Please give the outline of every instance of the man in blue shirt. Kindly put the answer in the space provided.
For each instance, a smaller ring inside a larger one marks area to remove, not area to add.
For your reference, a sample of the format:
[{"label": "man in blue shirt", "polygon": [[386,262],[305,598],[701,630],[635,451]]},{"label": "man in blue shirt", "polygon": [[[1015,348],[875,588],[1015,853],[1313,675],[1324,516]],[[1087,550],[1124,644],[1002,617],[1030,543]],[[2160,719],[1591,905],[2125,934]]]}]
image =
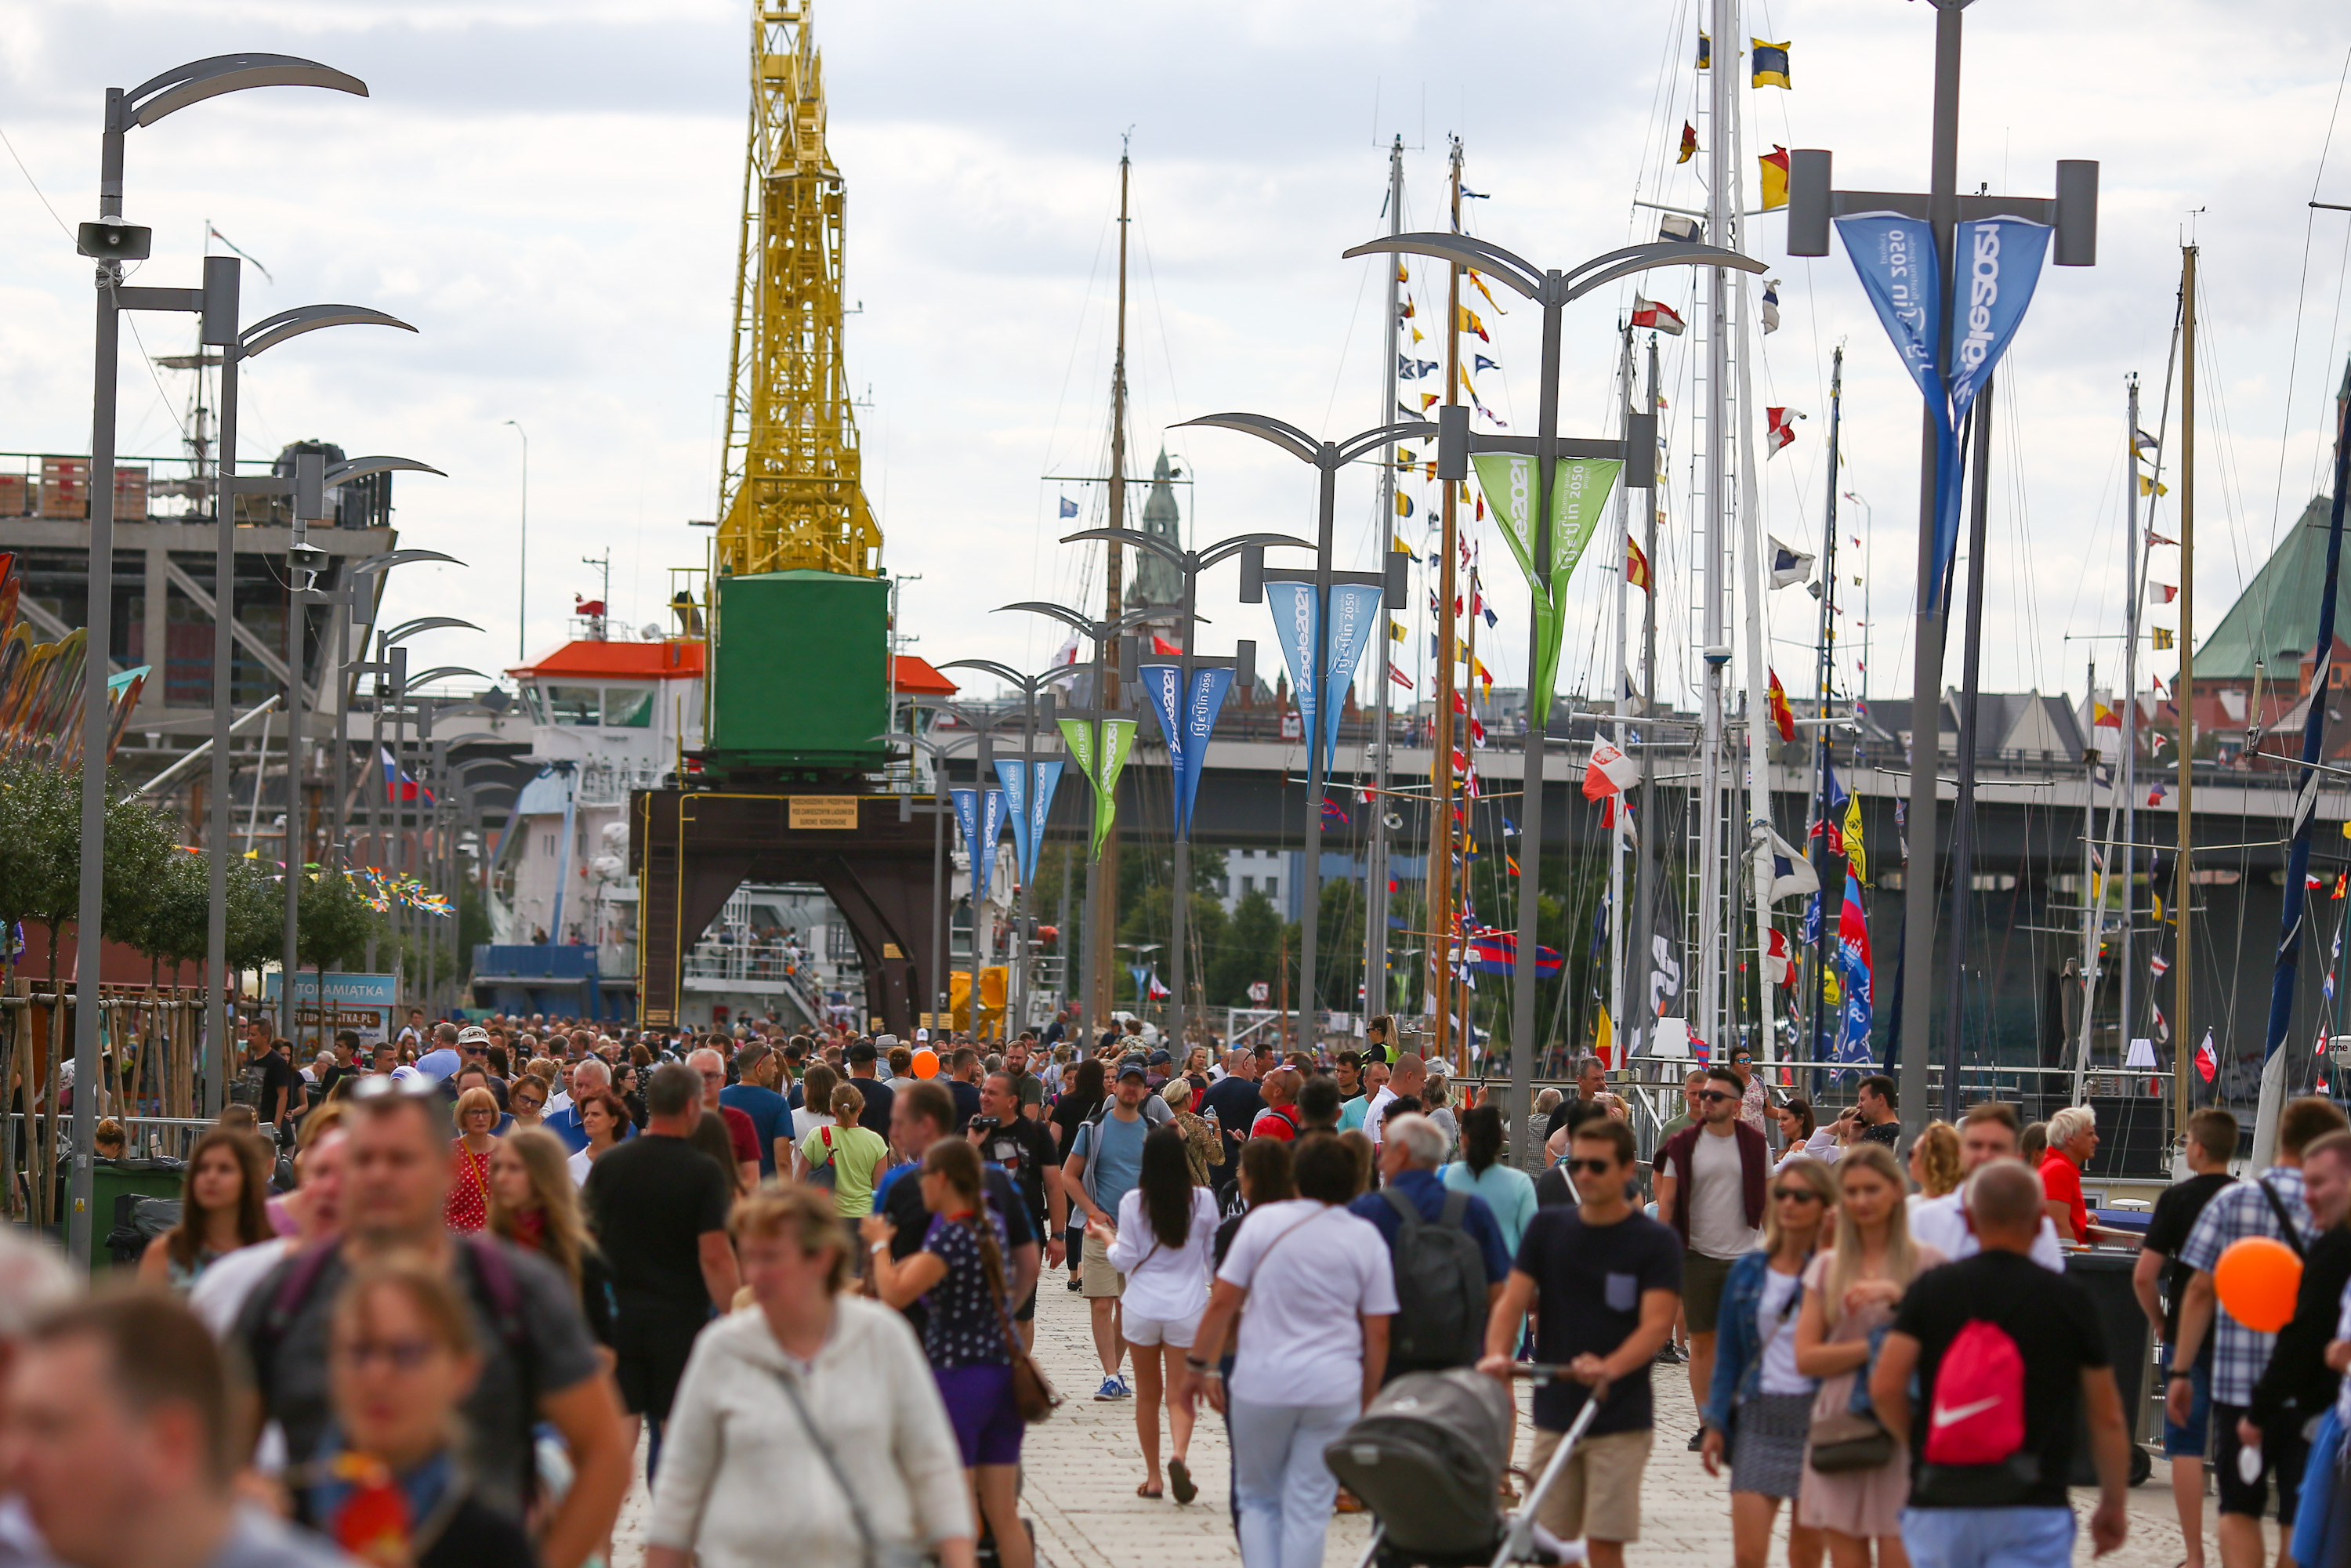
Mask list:
[{"label": "man in blue shirt", "polygon": [[1392,1348],[1384,1383],[1410,1372],[1429,1371],[1475,1364],[1486,1320],[1485,1312],[1501,1293],[1512,1263],[1490,1208],[1479,1195],[1448,1192],[1437,1174],[1448,1142],[1441,1129],[1426,1116],[1406,1113],[1388,1120],[1377,1166],[1384,1186],[1356,1198],[1349,1211],[1377,1228],[1393,1255],[1404,1225],[1397,1200],[1408,1201],[1422,1226],[1440,1226],[1449,1199],[1464,1199],[1458,1224],[1475,1244],[1483,1264],[1483,1281],[1475,1313],[1463,1307],[1468,1324],[1457,1354],[1400,1355]]},{"label": "man in blue shirt", "polygon": [[758,1141],[761,1180],[772,1179],[778,1173],[778,1158],[784,1158],[784,1169],[789,1169],[788,1154],[779,1157],[778,1151],[789,1143],[789,1101],[775,1089],[780,1064],[771,1048],[763,1041],[747,1044],[736,1059],[740,1081],[721,1089],[718,1096],[721,1106],[742,1111],[750,1117]]},{"label": "man in blue shirt", "polygon": [[[1113,1097],[1096,1119],[1080,1125],[1063,1168],[1063,1187],[1081,1207],[1086,1219],[1114,1228],[1122,1199],[1138,1184],[1144,1142],[1152,1126],[1144,1111],[1148,1092],[1144,1064],[1130,1058],[1118,1071]],[[1097,1354],[1106,1376],[1095,1398],[1108,1401],[1131,1396],[1132,1390],[1118,1372],[1123,1350],[1118,1312],[1124,1280],[1109,1265],[1107,1247],[1089,1232],[1084,1240],[1081,1268],[1081,1291],[1089,1301]]]},{"label": "man in blue shirt", "polygon": [[[573,1099],[561,1109],[546,1114],[541,1124],[544,1128],[559,1136],[571,1152],[578,1153],[587,1147],[587,1133],[580,1127],[577,1098],[591,1090],[611,1088],[611,1071],[601,1060],[592,1059],[578,1063],[571,1075]],[[634,1130],[624,1123],[620,1134],[624,1137]]]}]

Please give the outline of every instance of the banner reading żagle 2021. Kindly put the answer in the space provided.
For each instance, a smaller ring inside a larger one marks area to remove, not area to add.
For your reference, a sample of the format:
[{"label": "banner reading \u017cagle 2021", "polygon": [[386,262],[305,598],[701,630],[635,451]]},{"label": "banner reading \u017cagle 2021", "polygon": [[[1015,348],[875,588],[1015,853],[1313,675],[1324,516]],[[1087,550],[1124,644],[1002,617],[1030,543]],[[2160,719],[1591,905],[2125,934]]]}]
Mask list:
[{"label": "banner reading \u017cagle 2021", "polygon": [[1548,713],[1563,629],[1562,605],[1568,582],[1600,524],[1605,502],[1622,472],[1621,459],[1556,458],[1552,500],[1552,558],[1547,573],[1539,573],[1533,560],[1537,479],[1535,459],[1512,454],[1484,454],[1472,458],[1481,489],[1530,587],[1533,601],[1539,659],[1530,695],[1529,713]]}]

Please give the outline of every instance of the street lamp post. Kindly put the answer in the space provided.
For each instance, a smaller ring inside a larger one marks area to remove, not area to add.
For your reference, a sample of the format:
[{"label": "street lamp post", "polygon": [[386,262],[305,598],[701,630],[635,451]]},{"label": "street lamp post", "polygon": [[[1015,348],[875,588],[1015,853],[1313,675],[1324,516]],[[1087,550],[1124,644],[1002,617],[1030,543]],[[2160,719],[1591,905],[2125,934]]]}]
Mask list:
[{"label": "street lamp post", "polygon": [[[1558,459],[1576,454],[1558,435],[1562,318],[1565,306],[1608,284],[1661,266],[1689,265],[1761,272],[1763,264],[1719,247],[1667,242],[1625,247],[1585,261],[1567,270],[1541,268],[1499,246],[1468,235],[1450,233],[1418,233],[1378,238],[1343,252],[1347,258],[1374,254],[1421,254],[1477,269],[1540,305],[1542,313],[1538,430],[1530,448],[1487,442],[1489,449],[1530,450],[1536,467],[1535,506],[1529,531],[1536,601],[1556,591],[1552,512]],[[1548,695],[1532,691],[1534,672],[1546,664],[1542,638],[1560,634],[1557,620],[1530,614],[1530,686],[1520,824],[1521,866],[1512,999],[1511,1062],[1512,1163],[1524,1169],[1531,1147],[1528,1112],[1536,1041],[1536,990],[1539,976],[1538,917]],[[1447,422],[1455,452],[1440,460],[1448,476],[1466,478],[1468,423],[1466,413]]]},{"label": "street lamp post", "polygon": [[[349,710],[356,691],[356,677],[373,666],[350,661],[349,643],[352,630],[373,623],[381,585],[369,580],[394,567],[423,559],[462,566],[465,563],[437,550],[402,549],[367,558],[351,568],[340,595],[344,613],[336,619],[336,643],[333,665],[337,684],[335,765],[330,844],[338,856],[348,855],[348,803],[350,784],[347,775],[350,749]],[[434,618],[436,623],[479,631],[473,623],[454,618]],[[403,459],[370,459],[389,464],[406,464]]]},{"label": "street lamp post", "polygon": [[[1088,662],[1093,684],[1091,706],[1070,708],[1058,716],[1091,725],[1093,768],[1104,771],[1104,726],[1116,722],[1119,710],[1111,706],[1112,684],[1123,680],[1122,671],[1134,668],[1137,661],[1129,634],[1155,612],[1150,606],[1126,612],[1114,621],[1097,621],[1067,607],[1040,601],[1022,601],[1000,607],[998,612],[1018,610],[1044,614],[1061,622],[1093,643],[1093,657]],[[1087,933],[1086,972],[1092,974],[1100,956],[1092,949],[1102,929],[1096,921],[1104,912],[1102,899],[1112,899],[1109,913],[1115,915],[1116,887],[1103,887],[1103,878],[1089,871],[1081,925]],[[1106,789],[1096,784],[1095,813],[1115,810],[1115,778]],[[1084,1017],[1085,1027],[1101,1028],[1105,1020],[1102,1018]],[[1065,679],[1080,672],[1073,664],[1060,672]],[[1115,989],[1113,980],[1104,987],[1105,998]],[[1087,1000],[1092,1001],[1092,988],[1089,987]]]},{"label": "street lamp post", "polygon": [[[81,862],[77,931],[75,1058],[78,1082],[96,1084],[99,1069],[104,841],[113,583],[114,461],[120,318],[124,309],[199,312],[213,342],[213,327],[235,324],[235,300],[221,298],[210,267],[200,290],[126,286],[122,263],[146,260],[152,250],[152,229],[122,222],[126,133],[197,102],[235,91],[271,86],[308,86],[367,96],[365,83],[318,63],[288,56],[246,54],[208,57],[167,71],[131,89],[108,89],[102,133],[99,218],[77,228],[77,252],[98,262],[89,511],[89,569],[81,764]],[[76,1256],[87,1255],[91,1226],[92,1156],[99,1096],[89,1093],[76,1097],[68,1239]],[[225,1064],[225,1015],[208,1010],[208,1083],[216,1089]],[[224,830],[214,844],[215,910],[225,909],[225,817],[215,814]],[[209,967],[217,998],[222,965],[216,956]],[[214,731],[215,752],[225,755],[225,724]]]},{"label": "street lamp post", "polygon": [[[1000,663],[984,659],[965,659],[939,665],[941,672],[966,667],[991,674],[1020,692],[1023,699],[1023,743],[1020,751],[1007,754],[987,748],[986,765],[994,764],[1002,779],[1001,762],[1009,758],[1019,768],[1022,783],[1017,810],[1010,814],[1015,823],[1016,846],[1027,839],[1029,830],[1019,816],[1033,810],[1038,763],[1064,760],[1064,755],[1037,750],[1039,724],[1052,724],[1056,700],[1045,688],[1064,672],[1050,669],[1044,674],[1030,678]],[[1014,887],[1013,928],[1016,949],[1012,963],[1014,984],[1008,1000],[1010,1017],[1025,1026],[1029,1003],[1029,967],[1026,910],[1028,858],[1024,856]]]},{"label": "street lamp post", "polygon": [[[1403,608],[1408,601],[1409,556],[1395,549],[1384,552],[1384,570],[1377,574],[1332,570],[1336,474],[1342,467],[1374,449],[1437,434],[1438,426],[1417,421],[1391,423],[1334,442],[1319,441],[1296,426],[1266,415],[1223,412],[1183,423],[1251,434],[1315,467],[1320,476],[1315,563],[1311,569],[1282,568],[1273,582],[1305,584],[1310,609],[1303,638],[1295,625],[1278,628],[1299,687],[1297,695],[1309,759],[1301,915],[1300,1017],[1303,1049],[1314,1050],[1321,1028],[1317,982],[1322,829],[1327,729],[1332,735],[1343,704],[1343,686],[1331,658],[1333,588],[1379,587],[1382,611]],[[1243,551],[1241,601],[1258,602],[1265,580],[1262,547],[1251,545]],[[1352,685],[1353,664],[1351,655],[1343,685]],[[1377,918],[1386,918],[1384,895]],[[1367,644],[1357,640],[1353,657]]]},{"label": "street lamp post", "polygon": [[1155,669],[1172,673],[1174,685],[1148,705],[1159,720],[1170,751],[1173,852],[1170,949],[1172,1006],[1169,1021],[1176,1057],[1183,1055],[1187,1002],[1186,930],[1190,911],[1191,789],[1196,787],[1199,766],[1187,755],[1195,746],[1204,749],[1223,701],[1211,684],[1196,692],[1195,672],[1231,671],[1231,683],[1246,690],[1254,683],[1255,643],[1239,639],[1232,657],[1207,657],[1194,653],[1197,581],[1201,572],[1228,558],[1270,548],[1311,549],[1306,541],[1280,534],[1253,533],[1227,538],[1202,549],[1186,550],[1139,529],[1089,529],[1063,538],[1062,544],[1095,540],[1155,553],[1178,573],[1181,582],[1177,622],[1179,648],[1173,659],[1155,654],[1140,662],[1139,674]]},{"label": "street lamp post", "polygon": [[[2056,266],[2095,266],[2099,164],[2094,161],[2059,160],[2053,199],[1959,194],[1957,145],[1964,0],[1933,0],[1936,20],[1929,191],[1924,193],[1835,190],[1832,152],[1806,148],[1790,153],[1787,246],[1791,256],[1828,256],[1833,219],[1866,213],[1896,214],[1928,225],[1936,248],[1940,319],[1925,326],[1934,359],[1927,368],[1949,408],[1956,301],[1952,287],[1958,225],[1964,220],[2014,216],[2053,227]],[[1927,1077],[1935,997],[1934,934],[1938,889],[1938,800],[1932,754],[1933,719],[1917,720],[1939,701],[1947,618],[1938,538],[1938,499],[1943,491],[1940,417],[1930,398],[1923,411],[1913,689],[1914,738],[1904,873],[1904,933],[1896,1039],[1904,1047],[1899,1064],[1898,1103],[1906,1143],[1922,1130],[1929,1113]],[[1957,1105],[1959,1041],[1948,1040],[1946,1098]],[[2185,1041],[2190,1020],[2182,1017],[2174,1023]]]},{"label": "street lamp post", "polygon": [[[935,742],[919,734],[893,732],[876,738],[888,745],[902,745],[928,753],[934,760],[934,796],[928,810],[934,816],[934,883],[931,899],[932,921],[929,972],[926,977],[934,1030],[938,1029],[937,1017],[947,1010],[947,988],[944,967],[944,913],[946,905],[945,819],[950,809],[945,794],[943,767],[946,756],[977,738],[963,737],[947,743]],[[902,800],[902,821],[914,810],[911,797]]]}]

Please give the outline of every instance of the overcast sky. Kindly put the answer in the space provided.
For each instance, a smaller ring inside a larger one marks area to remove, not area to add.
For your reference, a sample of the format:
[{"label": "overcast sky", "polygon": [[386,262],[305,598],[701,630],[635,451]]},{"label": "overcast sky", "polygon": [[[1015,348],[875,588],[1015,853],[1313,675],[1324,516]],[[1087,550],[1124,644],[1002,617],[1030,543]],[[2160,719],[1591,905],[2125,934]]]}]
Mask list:
[{"label": "overcast sky", "polygon": [[[1244,436],[1165,428],[1197,413],[1249,408],[1342,435],[1382,416],[1380,271],[1339,252],[1381,230],[1387,137],[1406,139],[1407,223],[1441,227],[1446,138],[1463,138],[1475,232],[1559,265],[1656,233],[1635,198],[1703,204],[1670,152],[1698,89],[1691,0],[1612,5],[1472,0],[995,5],[848,0],[819,6],[834,157],[849,183],[849,377],[861,394],[866,478],[919,653],[1041,663],[1061,639],[998,603],[1100,591],[1100,564],[1056,543],[1060,496],[1097,516],[1100,489],[1043,477],[1103,472],[1121,134],[1134,154],[1130,363],[1138,466],[1165,441],[1194,477],[1185,517],[1201,540],[1253,527],[1311,532],[1311,475]],[[366,78],[370,100],[283,89],[203,105],[131,136],[128,215],[157,231],[141,283],[194,283],[206,219],[271,271],[246,282],[247,318],[319,300],[378,305],[422,330],[322,332],[258,361],[246,377],[246,457],[304,437],[425,458],[451,476],[399,482],[401,538],[471,563],[395,573],[392,612],[463,613],[491,632],[436,634],[418,656],[495,671],[515,661],[521,426],[530,442],[528,647],[551,646],[610,550],[614,609],[630,626],[660,620],[671,567],[701,563],[714,510],[743,149],[750,8],[739,0],[152,4],[0,0],[0,127],[25,167],[0,165],[0,449],[87,450],[89,275],[32,187],[69,224],[92,214],[101,93],[193,57],[243,49],[307,54]],[[1986,685],[2079,692],[2086,655],[2114,670],[2123,624],[2124,379],[2140,373],[2156,424],[2183,235],[2204,247],[2199,619],[2208,630],[2318,484],[2327,400],[2351,340],[2343,308],[2351,214],[2308,211],[2309,198],[2351,201],[2351,157],[2325,158],[2351,26],[2339,5],[2158,0],[2115,11],[1987,0],[1969,10],[1961,188],[2045,195],[2061,156],[2103,162],[2100,265],[2047,272],[2001,378],[1989,558]],[[1848,653],[1869,621],[1869,690],[1904,692],[1917,487],[1917,404],[1842,256],[1792,261],[1776,216],[1755,224],[1749,246],[1782,279],[1783,325],[1756,358],[1757,399],[1809,415],[1761,477],[1770,530],[1813,549],[1822,534],[1829,355],[1846,343],[1847,540]],[[1843,186],[1911,189],[1925,183],[1932,12],[1905,0],[1782,0],[1750,10],[1745,31],[1792,44],[1793,91],[1740,89],[1750,144],[1831,147]],[[1688,646],[1687,338],[1666,356],[1675,468],[1660,582],[1667,650]],[[1600,434],[1625,288],[1570,312],[1562,407],[1570,434]],[[1533,427],[1535,314],[1477,303],[1493,338],[1479,393],[1518,433]],[[122,452],[175,452],[184,389],[124,343]],[[1605,692],[1614,641],[1604,548],[1583,568],[1561,685]],[[1491,539],[1487,571],[1502,624],[1479,651],[1506,685],[1524,670],[1524,587]],[[1341,488],[1343,564],[1366,566],[1386,529],[1363,474]],[[1802,691],[1813,605],[1790,589],[1774,604],[1772,664]],[[1207,588],[1204,648],[1265,632],[1264,612],[1232,605],[1229,569]],[[145,317],[146,351],[186,351],[184,322]],[[1663,277],[1649,291],[1687,308],[1692,283]]]}]

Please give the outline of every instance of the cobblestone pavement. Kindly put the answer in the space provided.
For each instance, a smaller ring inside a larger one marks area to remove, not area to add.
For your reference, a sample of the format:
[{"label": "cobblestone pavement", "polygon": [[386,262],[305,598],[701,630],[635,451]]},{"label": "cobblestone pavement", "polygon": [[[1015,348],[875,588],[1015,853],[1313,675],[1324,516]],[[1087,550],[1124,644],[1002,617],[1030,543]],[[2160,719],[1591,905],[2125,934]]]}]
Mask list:
[{"label": "cobblestone pavement", "polygon": [[[1053,1274],[1040,1293],[1038,1347],[1043,1365],[1068,1401],[1050,1420],[1029,1430],[1023,1511],[1033,1521],[1041,1561],[1056,1568],[1225,1568],[1239,1561],[1228,1513],[1228,1455],[1220,1419],[1204,1407],[1188,1458],[1201,1494],[1189,1507],[1135,1496],[1143,1473],[1129,1401],[1096,1403],[1090,1396],[1101,1381],[1084,1302]],[[1685,1443],[1696,1422],[1681,1367],[1655,1368],[1659,1437],[1644,1482],[1644,1539],[1628,1551],[1629,1563],[1728,1568],[1731,1544],[1725,1482],[1708,1478]],[[2130,1539],[2110,1562],[2119,1568],[2173,1568],[2184,1560],[2164,1461],[2157,1459],[2152,1479],[2132,1491]],[[1370,1539],[1369,1521],[1361,1515],[1333,1517],[1325,1554],[1327,1568],[1354,1568]],[[641,1563],[644,1492],[640,1482],[623,1508],[613,1568],[634,1568]],[[2208,1561],[2218,1564],[2209,1500],[2205,1524]],[[2085,1527],[2077,1541],[2076,1562],[2092,1560]],[[2075,1492],[2076,1513],[2085,1520],[2093,1494]],[[1519,1463],[1525,1463],[1529,1427],[1521,1419]],[[1785,1563],[1784,1549],[1775,1544],[1771,1561]]]}]

